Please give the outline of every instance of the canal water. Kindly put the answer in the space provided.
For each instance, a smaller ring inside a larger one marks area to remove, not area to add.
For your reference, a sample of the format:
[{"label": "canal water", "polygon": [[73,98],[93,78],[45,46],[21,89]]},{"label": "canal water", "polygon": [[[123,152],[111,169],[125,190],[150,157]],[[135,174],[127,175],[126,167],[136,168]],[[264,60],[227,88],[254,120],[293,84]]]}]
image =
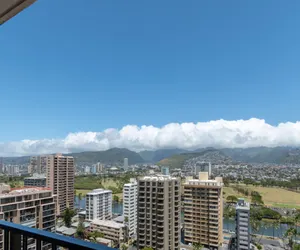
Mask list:
[{"label": "canal water", "polygon": [[[275,237],[282,237],[289,227],[288,225],[284,224],[280,224],[279,228],[275,228],[273,229],[272,225],[269,223],[265,223],[256,234],[258,234],[268,236],[272,236],[273,238],[273,233]],[[224,219],[223,224],[223,228],[226,232],[235,230],[235,221],[233,220],[228,219]],[[112,207],[112,212],[115,214],[122,214],[123,212],[123,203],[121,203],[113,202]],[[80,207],[81,209],[85,209],[85,199],[84,196],[80,202]],[[76,208],[79,208],[79,202],[78,197],[76,197],[75,202]],[[183,213],[182,216],[183,218]]]}]

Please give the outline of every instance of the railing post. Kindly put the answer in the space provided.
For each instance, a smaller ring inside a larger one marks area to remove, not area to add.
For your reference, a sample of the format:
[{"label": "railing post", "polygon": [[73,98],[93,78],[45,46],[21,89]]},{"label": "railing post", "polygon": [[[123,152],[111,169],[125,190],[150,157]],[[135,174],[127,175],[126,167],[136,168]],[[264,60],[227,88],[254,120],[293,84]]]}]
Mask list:
[{"label": "railing post", "polygon": [[4,250],[9,250],[9,232],[10,234],[9,230],[5,229],[4,232]]},{"label": "railing post", "polygon": [[36,250],[41,250],[41,240],[40,239],[36,239]]},{"label": "railing post", "polygon": [[21,235],[17,233],[11,231],[10,234],[10,250],[20,250],[21,248]]},{"label": "railing post", "polygon": [[23,236],[23,246],[22,244],[23,250],[27,250],[28,244],[28,237],[24,235]]}]

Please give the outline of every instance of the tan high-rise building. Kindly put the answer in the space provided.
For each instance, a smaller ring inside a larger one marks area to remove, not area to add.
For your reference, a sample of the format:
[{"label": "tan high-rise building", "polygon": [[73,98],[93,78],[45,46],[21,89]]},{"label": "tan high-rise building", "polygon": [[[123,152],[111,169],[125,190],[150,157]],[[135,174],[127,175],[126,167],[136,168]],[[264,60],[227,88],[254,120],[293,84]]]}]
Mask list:
[{"label": "tan high-rise building", "polygon": [[[1,189],[0,198],[0,219],[19,224],[29,227],[41,229],[54,232],[56,219],[55,214],[56,198],[57,197],[53,195],[51,190],[47,188],[34,187],[30,188],[4,189],[6,190]],[[28,249],[35,249],[35,243],[34,239],[28,238],[27,245],[28,243]],[[2,229],[0,232],[0,249],[3,249],[4,238]],[[44,250],[52,249],[51,244],[44,242],[42,248]]]},{"label": "tan high-rise building", "polygon": [[146,246],[152,247],[153,249],[166,250],[179,250],[180,246],[180,183],[179,179],[173,177],[161,175],[162,176],[154,176],[144,177],[138,180],[138,213],[137,220],[138,224],[137,235],[137,239],[138,249],[142,249]]},{"label": "tan high-rise building", "polygon": [[57,215],[62,215],[66,208],[74,209],[74,178],[75,173],[74,164],[74,158],[70,156],[64,156],[60,154],[47,156],[46,179],[47,177],[46,186],[52,190],[54,195],[57,195],[58,199],[57,206]]},{"label": "tan high-rise building", "polygon": [[222,196],[223,183],[222,178],[218,177],[214,180],[209,180],[208,176],[208,172],[199,172],[199,179],[188,179],[184,185],[184,227],[185,231],[184,236],[185,243],[190,244],[199,243],[211,249],[218,249],[223,241],[223,236],[222,232],[223,228],[223,194]]}]

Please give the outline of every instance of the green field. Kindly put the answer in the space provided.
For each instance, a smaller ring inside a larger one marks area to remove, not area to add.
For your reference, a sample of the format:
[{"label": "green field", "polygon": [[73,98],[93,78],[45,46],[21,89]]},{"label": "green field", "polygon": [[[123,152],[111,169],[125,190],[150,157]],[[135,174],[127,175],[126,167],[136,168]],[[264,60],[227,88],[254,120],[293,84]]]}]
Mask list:
[{"label": "green field", "polygon": [[[260,193],[265,204],[265,205],[269,206],[285,208],[300,208],[300,193],[298,193],[286,190],[281,188],[269,187],[258,187],[250,185],[246,186],[247,185],[242,185],[250,191],[256,191]],[[224,187],[225,196],[224,194],[225,199],[228,195],[233,195],[237,197],[243,197],[250,202],[250,196],[248,197],[244,197],[242,193],[241,195],[235,190],[231,187]]]},{"label": "green field", "polygon": [[[100,188],[109,189],[113,188],[117,188],[117,184],[115,180],[111,178],[102,178],[101,181],[98,177],[94,176],[81,176],[75,178],[75,190],[77,195],[80,193],[84,196],[89,192],[94,189]],[[121,200],[122,198],[122,192],[118,193],[113,194],[113,195],[117,195]]]}]

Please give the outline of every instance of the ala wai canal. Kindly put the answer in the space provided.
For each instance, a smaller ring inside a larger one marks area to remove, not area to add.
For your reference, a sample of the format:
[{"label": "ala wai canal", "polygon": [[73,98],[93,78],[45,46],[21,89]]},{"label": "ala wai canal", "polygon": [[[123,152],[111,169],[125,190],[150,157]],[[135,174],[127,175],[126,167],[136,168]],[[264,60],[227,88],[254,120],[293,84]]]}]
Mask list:
[{"label": "ala wai canal", "polygon": [[[282,238],[285,233],[289,227],[289,225],[285,224],[280,224],[278,228],[273,228],[271,224],[269,223],[264,223],[262,227],[257,233],[257,234],[274,237],[273,236]],[[224,219],[223,222],[223,228],[226,232],[235,230],[235,221],[230,219]],[[119,203],[113,202],[112,207],[112,212],[115,214],[122,214],[123,212],[123,203]],[[80,207],[81,209],[85,209],[85,198],[83,197],[80,202]],[[75,200],[76,208],[79,208],[79,201],[77,196]]]}]

